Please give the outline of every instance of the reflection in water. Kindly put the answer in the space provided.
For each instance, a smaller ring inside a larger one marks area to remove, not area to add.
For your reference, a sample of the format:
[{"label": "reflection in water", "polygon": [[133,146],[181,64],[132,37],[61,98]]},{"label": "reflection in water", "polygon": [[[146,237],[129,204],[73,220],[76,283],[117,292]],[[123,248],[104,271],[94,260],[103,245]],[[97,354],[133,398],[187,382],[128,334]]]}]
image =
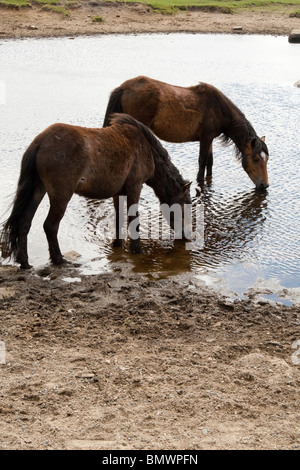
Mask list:
[{"label": "reflection in water", "polygon": [[261,231],[264,222],[266,218],[267,206],[267,193],[254,190],[250,192],[246,192],[225,198],[215,194],[214,190],[208,187],[204,191],[200,198],[199,202],[204,204],[204,217],[205,223],[204,248],[195,253],[194,262],[198,265],[208,265],[215,266],[221,263],[229,262],[236,258],[242,257],[247,249],[247,254],[255,243],[255,239]]},{"label": "reflection in water", "polygon": [[[225,198],[210,188],[206,188],[202,194],[193,198],[193,209],[200,205],[204,205],[204,245],[202,249],[190,250],[186,249],[186,243],[182,240],[163,240],[143,239],[143,255],[131,255],[128,251],[128,241],[125,241],[123,248],[106,250],[107,259],[112,262],[126,261],[130,263],[134,272],[155,273],[164,276],[184,273],[200,267],[215,267],[221,264],[232,262],[235,258],[241,258],[255,247],[256,240],[262,230],[263,224],[266,218],[267,208],[267,193],[254,191],[246,192]],[[113,223],[113,214],[112,205],[108,206],[105,201],[88,200],[87,204],[89,211],[89,220],[87,226],[90,240],[102,244],[105,240],[98,239],[98,234],[104,231],[99,227],[109,219]],[[157,212],[157,218],[162,216]]]}]

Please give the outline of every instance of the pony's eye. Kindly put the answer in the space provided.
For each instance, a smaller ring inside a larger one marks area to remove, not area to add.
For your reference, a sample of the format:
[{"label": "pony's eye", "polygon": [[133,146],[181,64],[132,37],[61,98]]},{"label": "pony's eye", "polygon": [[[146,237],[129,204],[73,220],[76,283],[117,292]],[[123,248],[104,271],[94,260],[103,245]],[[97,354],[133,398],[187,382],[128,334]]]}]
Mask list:
[{"label": "pony's eye", "polygon": [[255,155],[253,158],[253,161],[257,163],[257,162],[261,161],[260,160],[259,156]]}]

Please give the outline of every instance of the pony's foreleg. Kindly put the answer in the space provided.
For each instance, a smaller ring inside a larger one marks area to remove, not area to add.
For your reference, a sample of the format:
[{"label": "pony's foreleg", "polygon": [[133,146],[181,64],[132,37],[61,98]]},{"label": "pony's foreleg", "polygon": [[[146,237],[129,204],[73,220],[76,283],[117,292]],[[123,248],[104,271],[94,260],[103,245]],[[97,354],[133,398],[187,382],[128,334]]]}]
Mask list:
[{"label": "pony's foreleg", "polygon": [[134,191],[131,189],[132,193],[128,196],[127,206],[128,210],[128,224],[130,240],[130,249],[131,253],[142,253],[139,230],[140,228],[139,220],[138,203],[141,190],[141,186]]},{"label": "pony's foreleg", "polygon": [[20,265],[21,269],[30,269],[31,267],[28,261],[28,257],[27,242],[28,234],[31,226],[32,220],[37,209],[45,194],[45,190],[42,188],[38,188],[35,192],[31,201],[22,215],[19,222],[18,239],[17,249],[16,254],[16,260]]},{"label": "pony's foreleg", "polygon": [[199,184],[203,184],[204,183],[205,171],[206,169],[206,174],[208,178],[211,178],[212,174],[213,161],[212,142],[200,142],[199,161],[199,169],[197,177],[197,180]]},{"label": "pony's foreleg", "polygon": [[50,198],[50,208],[47,216],[43,225],[45,233],[47,238],[49,249],[50,258],[53,263],[54,264],[58,265],[66,262],[63,257],[61,253],[59,245],[57,236],[60,222],[63,217],[68,203],[71,197],[71,195],[67,200],[61,201],[54,198]]},{"label": "pony's foreleg", "polygon": [[[115,248],[122,245],[122,229],[124,221],[124,212],[123,210],[124,206],[123,204],[124,200],[124,196],[115,196],[113,199],[114,203],[115,213],[115,223],[116,237],[112,244]],[[120,214],[121,207],[122,209],[121,213]],[[120,200],[121,197],[121,202]],[[119,203],[122,202],[121,204]]]}]

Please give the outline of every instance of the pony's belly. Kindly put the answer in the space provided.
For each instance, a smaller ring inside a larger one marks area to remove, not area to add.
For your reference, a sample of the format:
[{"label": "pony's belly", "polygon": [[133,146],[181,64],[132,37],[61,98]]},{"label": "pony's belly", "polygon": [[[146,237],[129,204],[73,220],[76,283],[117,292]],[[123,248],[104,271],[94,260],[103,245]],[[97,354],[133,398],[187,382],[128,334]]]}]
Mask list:
[{"label": "pony's belly", "polygon": [[199,139],[198,131],[199,127],[199,114],[192,110],[186,110],[186,109],[178,115],[174,110],[169,110],[156,116],[151,125],[152,131],[161,139],[170,142],[178,143],[192,141],[198,141]]},{"label": "pony's belly", "polygon": [[121,185],[117,184],[112,184],[108,186],[102,182],[94,182],[92,183],[83,177],[79,182],[76,188],[75,193],[79,195],[87,198],[96,199],[106,199],[114,196],[119,193],[121,189]]},{"label": "pony's belly", "polygon": [[151,129],[157,137],[167,142],[181,143],[185,142],[194,141],[198,141],[199,137],[194,133],[196,132],[189,132],[185,129],[183,132],[182,129],[178,128],[170,127],[169,129],[165,124],[165,127],[159,126],[155,126],[151,127]]}]

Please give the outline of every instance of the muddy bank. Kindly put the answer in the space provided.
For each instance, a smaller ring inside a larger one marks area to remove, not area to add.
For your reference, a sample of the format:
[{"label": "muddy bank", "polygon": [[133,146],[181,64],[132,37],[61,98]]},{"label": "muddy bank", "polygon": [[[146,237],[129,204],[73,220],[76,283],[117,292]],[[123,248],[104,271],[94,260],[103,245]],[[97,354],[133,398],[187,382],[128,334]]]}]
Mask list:
[{"label": "muddy bank", "polygon": [[47,266],[36,272],[21,271],[14,267],[2,267],[0,274],[0,338],[6,347],[6,363],[0,366],[1,393],[0,414],[0,449],[274,449],[296,449],[300,446],[298,396],[300,377],[298,350],[300,309],[266,302],[238,301],[230,302],[188,277],[161,279],[135,274],[116,264],[111,273],[82,277],[70,267],[58,268]]},{"label": "muddy bank", "polygon": [[288,35],[292,29],[299,28],[300,18],[289,17],[290,9],[285,12],[266,12],[262,11],[248,12],[240,11],[233,14],[199,11],[182,11],[172,15],[167,15],[156,12],[146,5],[138,4],[102,3],[98,5],[94,2],[84,0],[74,4],[73,8],[69,10],[69,16],[53,12],[38,6],[17,10],[0,8],[0,38],[11,38],[61,36],[68,36],[115,33],[182,32],[215,33],[231,33]]},{"label": "muddy bank", "polygon": [[[300,342],[300,308],[257,299],[230,301],[187,274],[179,277],[171,276],[165,279],[133,273],[125,264],[112,263],[111,272],[90,276],[82,276],[79,269],[71,265],[58,268],[48,265],[37,270],[23,271],[14,266],[0,266],[0,449],[283,449],[300,449],[299,424]],[[291,29],[298,27],[299,20],[286,15],[258,13],[230,15],[199,12],[180,13],[174,16],[163,16],[141,6],[118,5],[95,7],[85,3],[67,18],[35,8],[17,11],[0,10],[0,36],[13,38],[105,33],[175,31],[267,33],[288,35]],[[95,15],[104,16],[104,23],[96,23],[91,20]]]}]

